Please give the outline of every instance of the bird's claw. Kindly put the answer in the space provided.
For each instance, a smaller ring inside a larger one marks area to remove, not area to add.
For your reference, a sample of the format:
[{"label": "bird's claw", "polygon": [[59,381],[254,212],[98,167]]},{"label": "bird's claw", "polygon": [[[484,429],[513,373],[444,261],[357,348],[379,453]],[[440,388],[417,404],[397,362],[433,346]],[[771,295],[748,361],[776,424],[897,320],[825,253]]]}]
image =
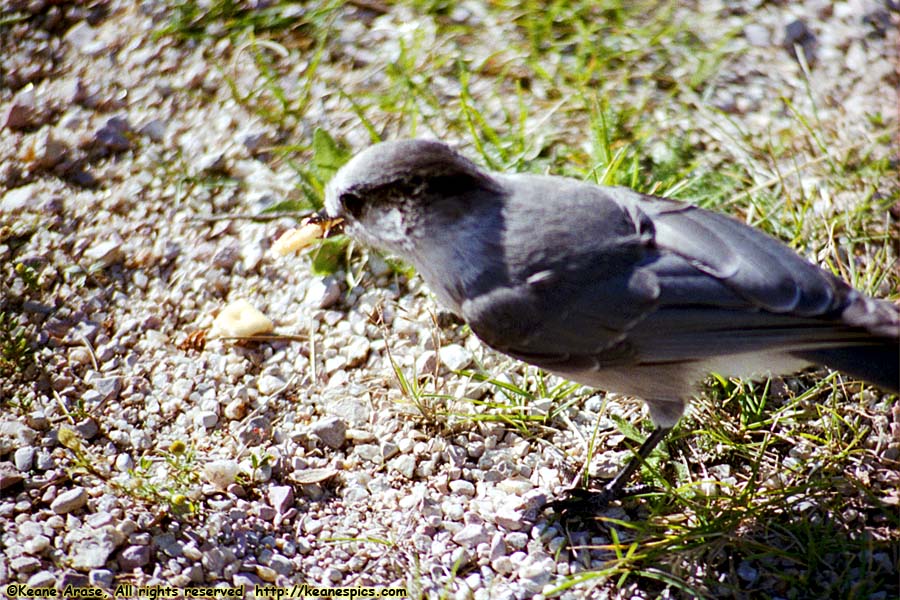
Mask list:
[{"label": "bird's claw", "polygon": [[563,497],[548,503],[546,507],[565,518],[576,517],[593,517],[607,508],[611,502],[622,498],[646,493],[653,490],[652,486],[644,484],[631,485],[617,490],[608,486],[598,490],[575,487],[571,488],[564,493]]}]

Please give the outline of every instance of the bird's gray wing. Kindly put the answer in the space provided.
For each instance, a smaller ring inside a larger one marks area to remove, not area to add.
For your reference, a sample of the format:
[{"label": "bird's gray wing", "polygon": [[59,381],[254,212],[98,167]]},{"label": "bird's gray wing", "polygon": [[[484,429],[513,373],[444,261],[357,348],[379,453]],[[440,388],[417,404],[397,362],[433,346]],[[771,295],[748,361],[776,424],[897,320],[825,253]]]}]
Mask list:
[{"label": "bird's gray wing", "polygon": [[[772,238],[728,217],[673,201],[644,196],[623,188],[598,188],[586,185],[569,191],[579,197],[574,206],[597,204],[601,218],[591,218],[591,210],[578,215],[578,231],[565,248],[566,260],[539,264],[536,273],[523,272],[509,282],[470,299],[462,309],[474,332],[493,347],[534,364],[556,371],[701,361],[710,357],[764,351],[783,352],[834,345],[836,341],[869,335],[840,317],[854,291],[831,275],[815,267]],[[517,251],[535,257],[527,242],[521,242]]]}]

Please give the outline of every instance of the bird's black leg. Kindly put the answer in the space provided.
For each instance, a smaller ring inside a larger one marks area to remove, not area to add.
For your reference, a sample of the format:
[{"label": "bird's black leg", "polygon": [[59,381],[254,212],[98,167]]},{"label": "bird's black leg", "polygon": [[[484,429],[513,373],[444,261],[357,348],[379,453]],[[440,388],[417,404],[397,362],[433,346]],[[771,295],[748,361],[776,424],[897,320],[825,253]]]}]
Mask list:
[{"label": "bird's black leg", "polygon": [[619,473],[602,489],[598,491],[593,491],[577,487],[568,490],[565,497],[550,503],[549,507],[562,514],[573,513],[589,515],[605,509],[610,502],[621,497],[644,492],[648,487],[639,485],[626,488],[626,484],[643,463],[653,450],[666,436],[671,431],[671,427],[657,427],[646,439],[636,453]]}]

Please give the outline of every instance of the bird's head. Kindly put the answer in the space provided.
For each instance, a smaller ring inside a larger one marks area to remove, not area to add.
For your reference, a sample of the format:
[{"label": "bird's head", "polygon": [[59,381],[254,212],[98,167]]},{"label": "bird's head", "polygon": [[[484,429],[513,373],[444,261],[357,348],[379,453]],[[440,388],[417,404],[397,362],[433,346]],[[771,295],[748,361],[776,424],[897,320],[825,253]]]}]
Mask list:
[{"label": "bird's head", "polygon": [[443,143],[426,140],[402,140],[379,143],[356,155],[337,172],[326,188],[325,211],[329,218],[342,219],[348,233],[368,244],[408,256],[415,254],[417,240],[453,226],[454,222],[472,211],[475,206],[500,191],[499,184],[476,165]]}]

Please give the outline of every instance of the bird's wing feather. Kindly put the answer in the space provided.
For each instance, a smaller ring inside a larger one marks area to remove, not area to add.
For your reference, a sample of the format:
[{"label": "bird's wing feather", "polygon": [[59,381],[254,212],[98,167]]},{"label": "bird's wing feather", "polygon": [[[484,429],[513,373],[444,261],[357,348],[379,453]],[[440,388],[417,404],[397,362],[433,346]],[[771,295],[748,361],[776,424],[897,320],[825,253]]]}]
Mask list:
[{"label": "bird's wing feather", "polygon": [[[499,286],[464,303],[463,315],[476,333],[496,349],[562,373],[589,364],[598,369],[627,365],[701,361],[711,357],[762,351],[783,352],[834,345],[836,341],[862,340],[868,334],[841,322],[839,312],[852,289],[806,261],[781,243],[731,218],[677,202],[645,196],[625,189],[567,185],[576,197],[575,211],[596,203],[601,218],[592,218],[589,210],[580,215],[580,240],[588,230],[596,242],[583,247],[565,246],[566,263],[547,262],[538,273],[521,273],[505,286]],[[525,234],[506,238],[512,252],[531,257],[536,255]],[[542,179],[529,180],[532,196],[540,196]],[[559,183],[555,181],[553,193],[559,195]],[[522,260],[522,264],[534,264],[534,259]]]}]

